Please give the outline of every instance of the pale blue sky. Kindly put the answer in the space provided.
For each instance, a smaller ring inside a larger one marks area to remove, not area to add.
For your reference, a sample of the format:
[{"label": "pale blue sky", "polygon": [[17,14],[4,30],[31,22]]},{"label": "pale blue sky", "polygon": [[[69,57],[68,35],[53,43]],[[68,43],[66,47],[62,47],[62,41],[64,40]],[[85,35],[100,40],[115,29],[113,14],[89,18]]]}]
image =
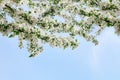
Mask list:
[{"label": "pale blue sky", "polygon": [[52,48],[48,46],[45,47],[45,51],[40,55],[34,58],[28,58],[29,53],[28,53],[26,48],[24,48],[20,50],[18,47],[18,42],[17,38],[13,38],[9,39],[10,38],[0,36],[0,61],[0,80],[120,80],[120,50],[120,37],[119,37],[114,34],[114,30],[111,28],[109,29],[107,29],[104,31],[102,33],[98,38],[100,42],[101,43],[97,46],[94,46],[92,43],[88,42],[84,41],[86,40],[80,38],[81,45],[76,49],[72,51],[71,49],[67,49],[65,50],[57,48]]}]

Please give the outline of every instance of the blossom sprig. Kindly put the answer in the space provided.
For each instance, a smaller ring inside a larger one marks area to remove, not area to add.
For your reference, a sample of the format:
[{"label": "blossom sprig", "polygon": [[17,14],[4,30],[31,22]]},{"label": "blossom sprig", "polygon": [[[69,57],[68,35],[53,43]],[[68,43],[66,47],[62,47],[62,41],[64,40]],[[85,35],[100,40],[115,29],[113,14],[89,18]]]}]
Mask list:
[{"label": "blossom sprig", "polygon": [[[0,0],[0,33],[4,36],[8,36],[9,38],[13,37],[18,36],[19,42],[19,47],[22,48],[23,46],[23,40],[27,41],[27,48],[30,53],[31,53],[30,57],[33,57],[37,55],[43,51],[43,44],[48,44],[53,47],[57,47],[64,48],[70,47],[73,49],[78,47],[79,45],[79,41],[74,37],[77,36],[77,35],[84,38],[88,41],[89,41],[93,42],[96,46],[98,43],[97,39],[96,41],[96,36],[97,36],[107,27],[114,27],[115,29],[115,33],[119,35],[120,33],[120,17],[119,19],[120,13],[120,1],[118,0],[105,0],[107,1],[101,0]],[[63,37],[60,33],[69,34],[68,36]],[[11,17],[12,21],[8,22],[7,16]],[[96,27],[99,28],[93,33],[92,33]],[[57,19],[54,17],[58,16],[58,18]],[[62,20],[59,19],[63,18],[62,19]],[[77,15],[77,20],[76,18]],[[96,25],[98,26],[93,26]]]}]

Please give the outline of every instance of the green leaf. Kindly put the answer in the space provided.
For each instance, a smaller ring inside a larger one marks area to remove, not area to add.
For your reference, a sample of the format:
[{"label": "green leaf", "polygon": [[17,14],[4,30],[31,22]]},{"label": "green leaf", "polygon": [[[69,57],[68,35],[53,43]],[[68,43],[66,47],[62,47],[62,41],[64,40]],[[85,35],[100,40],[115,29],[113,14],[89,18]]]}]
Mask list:
[{"label": "green leaf", "polygon": [[10,38],[14,37],[15,35],[14,34],[10,34],[9,37]]},{"label": "green leaf", "polygon": [[112,2],[112,0],[108,0],[111,2]]},{"label": "green leaf", "polygon": [[35,57],[35,54],[30,54],[29,58],[30,57]]}]

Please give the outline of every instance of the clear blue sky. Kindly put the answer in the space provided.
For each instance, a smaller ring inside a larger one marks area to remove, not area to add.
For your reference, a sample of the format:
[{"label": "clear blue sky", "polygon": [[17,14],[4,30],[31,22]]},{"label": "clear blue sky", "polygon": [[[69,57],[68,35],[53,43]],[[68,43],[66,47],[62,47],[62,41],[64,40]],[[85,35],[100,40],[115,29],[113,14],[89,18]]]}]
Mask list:
[{"label": "clear blue sky", "polygon": [[63,49],[56,48],[52,48],[48,46],[45,47],[45,51],[40,55],[34,58],[28,58],[29,53],[28,53],[26,48],[24,48],[20,50],[18,47],[18,42],[17,38],[11,38],[11,39],[4,37],[0,36],[0,80],[120,80],[120,50],[120,37],[116,36],[113,29],[106,29],[106,30],[102,32],[102,33],[98,38],[100,42],[101,43],[97,46],[94,46],[92,43],[88,42],[87,42],[83,39],[80,38],[81,44],[78,48],[72,51],[71,49],[61,50]]}]

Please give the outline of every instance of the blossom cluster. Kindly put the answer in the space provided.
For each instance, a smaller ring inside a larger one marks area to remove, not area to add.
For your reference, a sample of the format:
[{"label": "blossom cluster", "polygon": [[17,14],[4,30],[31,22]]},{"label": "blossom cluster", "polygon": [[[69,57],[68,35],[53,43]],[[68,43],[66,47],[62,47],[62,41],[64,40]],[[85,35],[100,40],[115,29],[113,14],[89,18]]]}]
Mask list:
[{"label": "blossom cluster", "polygon": [[[96,36],[100,34],[106,27],[114,27],[115,29],[115,33],[120,34],[120,17],[119,19],[120,13],[120,1],[118,0],[0,0],[0,33],[4,36],[8,36],[9,38],[13,37],[18,36],[19,40],[19,47],[22,48],[23,46],[23,41],[27,41],[27,47],[29,52],[31,53],[30,57],[34,57],[35,56],[43,51],[43,44],[48,44],[53,47],[57,47],[64,48],[70,47],[73,49],[78,47],[79,43],[78,39],[74,36],[79,36],[84,38],[88,41],[89,41],[93,42],[96,46],[98,43],[97,39],[96,41]],[[10,22],[7,18],[8,15],[12,20]],[[64,34],[67,36],[63,36],[60,34]],[[93,33],[94,29],[96,31]],[[62,19],[62,20],[59,19],[63,18]],[[55,17],[57,16],[58,18]],[[65,34],[70,34],[68,35]]]}]

